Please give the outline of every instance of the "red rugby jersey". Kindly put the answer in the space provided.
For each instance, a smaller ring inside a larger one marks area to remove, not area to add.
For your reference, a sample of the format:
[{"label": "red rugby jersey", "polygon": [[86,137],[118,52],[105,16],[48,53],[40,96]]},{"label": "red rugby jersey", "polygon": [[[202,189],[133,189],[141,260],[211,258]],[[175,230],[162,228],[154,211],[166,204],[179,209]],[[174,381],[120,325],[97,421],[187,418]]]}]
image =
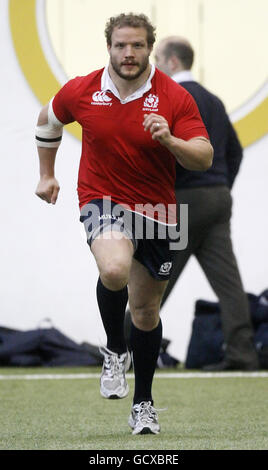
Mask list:
[{"label": "red rugby jersey", "polygon": [[[143,126],[144,114],[153,112],[165,117],[174,136],[186,140],[200,136],[209,138],[194,99],[186,90],[157,69],[151,81],[151,88],[141,97],[124,104],[111,92],[101,90],[101,80],[104,68],[83,77],[76,77],[65,84],[55,96],[52,104],[55,115],[64,124],[76,121],[82,126],[82,150],[78,180],[78,194],[80,208],[94,198],[111,197],[112,201],[129,206],[133,211],[142,212],[146,215],[164,223],[176,223],[176,202],[174,189],[175,175],[175,157],[157,141],[153,141],[149,131],[145,132]],[[141,207],[148,203],[145,213]],[[159,211],[152,210],[156,205]]]}]

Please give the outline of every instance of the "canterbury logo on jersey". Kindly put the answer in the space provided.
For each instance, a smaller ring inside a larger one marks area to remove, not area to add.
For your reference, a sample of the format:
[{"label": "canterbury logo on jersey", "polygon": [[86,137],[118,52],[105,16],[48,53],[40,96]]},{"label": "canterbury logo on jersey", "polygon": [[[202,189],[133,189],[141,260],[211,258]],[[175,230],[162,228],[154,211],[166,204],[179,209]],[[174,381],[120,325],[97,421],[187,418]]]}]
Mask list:
[{"label": "canterbury logo on jersey", "polygon": [[149,94],[145,99],[143,105],[143,111],[158,111],[159,96],[153,94]]},{"label": "canterbury logo on jersey", "polygon": [[107,91],[96,91],[92,96],[92,100],[91,104],[94,105],[99,105],[110,106],[112,105],[111,100],[112,102],[112,98],[107,95],[106,92]]}]

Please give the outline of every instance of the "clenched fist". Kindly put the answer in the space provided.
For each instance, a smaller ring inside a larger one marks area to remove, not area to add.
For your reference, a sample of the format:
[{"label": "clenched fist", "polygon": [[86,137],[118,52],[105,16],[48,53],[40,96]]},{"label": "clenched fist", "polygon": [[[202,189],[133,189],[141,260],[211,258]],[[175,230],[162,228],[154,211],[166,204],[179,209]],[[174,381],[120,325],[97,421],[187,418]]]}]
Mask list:
[{"label": "clenched fist", "polygon": [[48,203],[55,204],[57,200],[58,195],[60,188],[58,182],[55,177],[41,177],[41,178],[38,184],[35,194],[43,200],[47,202]]},{"label": "clenched fist", "polygon": [[161,144],[165,146],[166,145],[170,142],[171,135],[168,123],[166,119],[163,116],[153,113],[149,114],[145,114],[143,124],[145,132],[146,131],[150,131],[152,136],[153,141],[154,140],[158,140]]}]

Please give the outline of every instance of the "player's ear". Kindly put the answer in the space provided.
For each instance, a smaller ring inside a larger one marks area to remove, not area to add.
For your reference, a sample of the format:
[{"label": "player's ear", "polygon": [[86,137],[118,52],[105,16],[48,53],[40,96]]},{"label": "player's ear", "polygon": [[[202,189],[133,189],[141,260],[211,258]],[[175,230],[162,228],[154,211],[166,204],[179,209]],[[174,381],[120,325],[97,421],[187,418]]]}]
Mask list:
[{"label": "player's ear", "polygon": [[148,45],[149,52],[149,54],[150,56],[153,50],[153,45],[149,46]]}]

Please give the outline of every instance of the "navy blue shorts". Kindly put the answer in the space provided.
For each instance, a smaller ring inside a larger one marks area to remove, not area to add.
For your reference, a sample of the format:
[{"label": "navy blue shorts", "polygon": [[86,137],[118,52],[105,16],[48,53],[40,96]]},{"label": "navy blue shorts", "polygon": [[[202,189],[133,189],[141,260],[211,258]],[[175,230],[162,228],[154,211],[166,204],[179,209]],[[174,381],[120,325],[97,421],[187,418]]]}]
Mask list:
[{"label": "navy blue shorts", "polygon": [[[153,278],[164,281],[169,279],[171,272],[173,255],[174,251],[170,249],[170,240],[174,241],[174,236],[175,226],[172,227],[161,224],[140,214],[127,210],[122,206],[113,202],[109,199],[95,199],[82,207],[81,212],[80,221],[84,223],[87,236],[87,243],[91,246],[92,241],[101,234],[107,233],[107,238],[111,232],[117,232],[118,236],[124,236],[132,241],[134,249],[134,258],[147,268]],[[170,238],[170,230],[173,230],[172,238]]]}]

